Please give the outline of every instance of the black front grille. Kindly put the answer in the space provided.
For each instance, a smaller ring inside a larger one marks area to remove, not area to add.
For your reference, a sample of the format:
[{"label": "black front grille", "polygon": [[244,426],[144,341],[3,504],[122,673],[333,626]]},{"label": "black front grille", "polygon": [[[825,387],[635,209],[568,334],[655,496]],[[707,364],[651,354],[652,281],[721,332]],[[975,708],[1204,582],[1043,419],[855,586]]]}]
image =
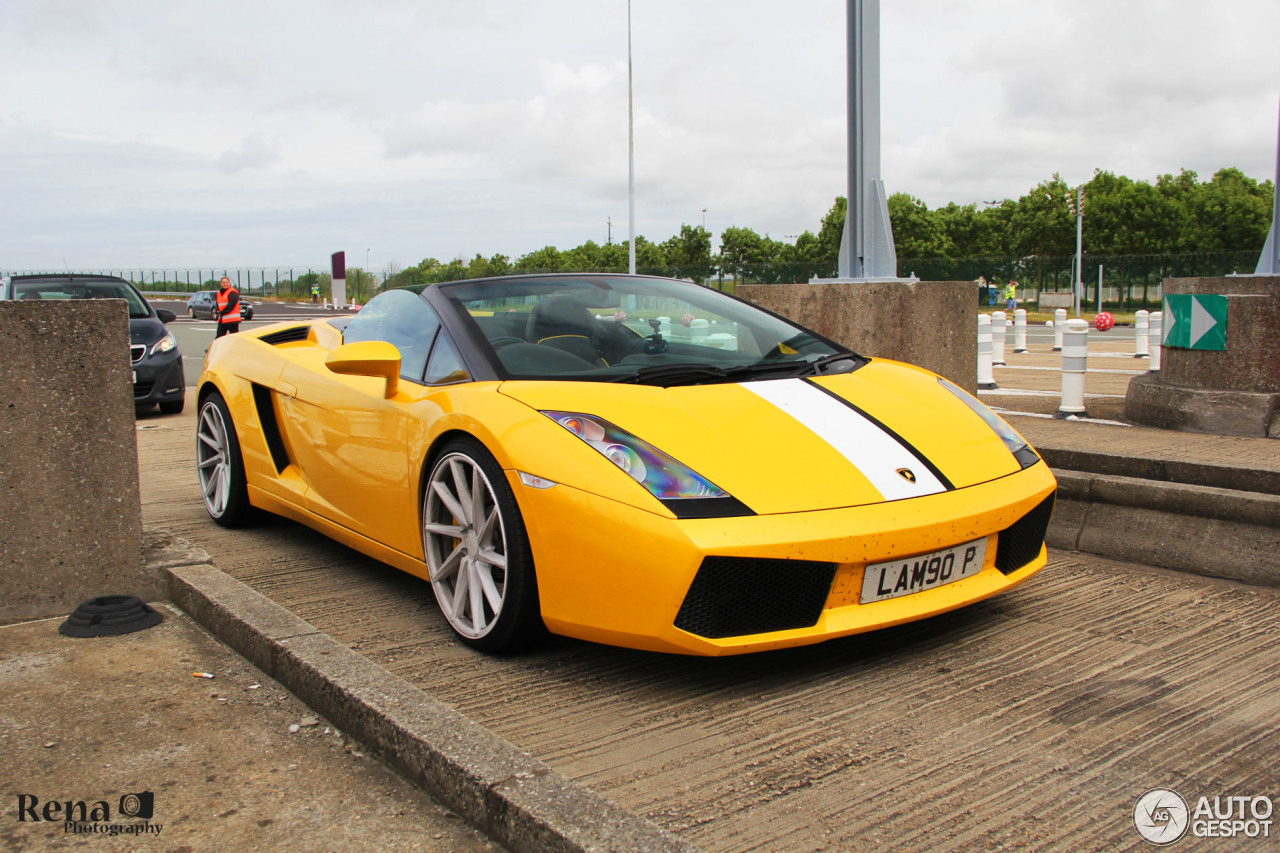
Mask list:
[{"label": "black front grille", "polygon": [[148,348],[144,345],[135,344],[130,347],[131,362],[135,364],[142,360]]},{"label": "black front grille", "polygon": [[1004,531],[1000,532],[997,546],[996,567],[1003,573],[1008,575],[1028,564],[1039,555],[1054,508],[1056,492],[1046,497],[1042,502]]},{"label": "black front grille", "polygon": [[310,326],[295,326],[260,336],[260,340],[274,346],[282,344],[307,340],[309,336]]},{"label": "black front grille", "polygon": [[141,381],[133,384],[133,394],[136,399],[146,398],[151,394],[155,383],[151,381]]},{"label": "black front grille", "polygon": [[674,623],[677,628],[702,637],[721,638],[808,627],[817,623],[830,592],[836,569],[836,564],[821,562],[721,557],[706,557],[699,569]]}]

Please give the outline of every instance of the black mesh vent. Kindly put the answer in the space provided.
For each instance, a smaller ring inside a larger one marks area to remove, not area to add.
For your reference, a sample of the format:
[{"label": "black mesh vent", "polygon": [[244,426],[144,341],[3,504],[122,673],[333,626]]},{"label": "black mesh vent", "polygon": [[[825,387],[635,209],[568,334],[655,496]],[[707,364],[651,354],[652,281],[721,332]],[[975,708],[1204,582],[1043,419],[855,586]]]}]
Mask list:
[{"label": "black mesh vent", "polygon": [[808,627],[817,623],[831,589],[836,568],[834,563],[725,557],[707,557],[702,563],[675,621],[675,626],[690,633],[709,638],[721,638]]},{"label": "black mesh vent", "polygon": [[276,419],[270,390],[264,386],[252,384],[253,393],[259,419],[267,445],[278,473],[283,471],[291,463]]},{"label": "black mesh vent", "polygon": [[1056,496],[1056,492],[1046,497],[1040,504],[1004,531],[1000,532],[997,546],[996,567],[1003,573],[1007,575],[1025,566],[1039,555],[1053,510]]},{"label": "black mesh vent", "polygon": [[261,340],[273,346],[282,344],[307,340],[309,336],[310,326],[295,326],[260,336]]}]

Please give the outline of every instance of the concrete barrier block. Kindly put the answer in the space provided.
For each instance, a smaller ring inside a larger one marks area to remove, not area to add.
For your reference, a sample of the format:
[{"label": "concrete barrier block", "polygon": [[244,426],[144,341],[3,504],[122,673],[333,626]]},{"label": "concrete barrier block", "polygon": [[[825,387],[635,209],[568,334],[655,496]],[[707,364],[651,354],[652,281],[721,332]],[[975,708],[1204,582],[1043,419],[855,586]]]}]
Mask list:
[{"label": "concrete barrier block", "polygon": [[736,295],[805,326],[864,355],[908,362],[932,370],[972,393],[977,392],[976,364],[978,344],[972,330],[977,288],[973,282],[872,282],[820,282],[801,284],[737,285]]},{"label": "concrete barrier block", "polygon": [[122,300],[76,300],[72,301],[0,301],[0,449],[0,507],[0,624],[66,614],[86,599],[109,594],[134,595],[148,602],[166,597],[163,573],[144,564],[127,308]]}]

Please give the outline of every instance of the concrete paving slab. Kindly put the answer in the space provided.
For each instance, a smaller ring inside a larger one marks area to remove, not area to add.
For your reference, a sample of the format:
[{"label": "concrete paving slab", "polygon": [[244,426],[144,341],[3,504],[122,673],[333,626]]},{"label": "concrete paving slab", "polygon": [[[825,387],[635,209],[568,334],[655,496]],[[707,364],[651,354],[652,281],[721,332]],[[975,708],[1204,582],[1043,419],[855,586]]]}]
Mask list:
[{"label": "concrete paving slab", "polygon": [[[0,846],[17,852],[85,847],[154,851],[270,850],[309,853],[320,850],[450,851],[477,853],[502,849],[459,817],[367,755],[364,749],[240,656],[212,638],[179,609],[157,603],[165,618],[161,625],[133,634],[102,638],[68,638],[58,633],[59,618],[0,627],[0,745],[5,757],[6,808],[0,824]],[[64,820],[44,820],[44,805],[68,801],[105,802],[109,819],[69,828]],[[127,793],[152,794],[150,818],[121,816],[120,799]],[[32,811],[17,811],[23,795]],[[193,672],[210,673],[212,678],[193,677]]]}]

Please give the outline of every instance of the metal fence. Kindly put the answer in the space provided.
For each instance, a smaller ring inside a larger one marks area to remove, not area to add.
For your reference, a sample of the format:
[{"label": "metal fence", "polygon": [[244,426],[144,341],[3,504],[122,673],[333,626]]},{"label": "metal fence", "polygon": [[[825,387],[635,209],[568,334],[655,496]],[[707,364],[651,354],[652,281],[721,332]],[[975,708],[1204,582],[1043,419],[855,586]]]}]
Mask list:
[{"label": "metal fence", "polygon": [[[1217,252],[1192,254],[1107,256],[1084,254],[1082,263],[1083,303],[1093,307],[1100,306],[1124,310],[1159,309],[1163,280],[1167,278],[1223,276],[1236,272],[1252,273],[1258,261],[1257,252]],[[1075,256],[1047,257],[1034,256],[1020,259],[908,259],[899,261],[899,275],[915,275],[922,280],[953,281],[977,280],[981,277],[994,284],[1002,285],[1012,279],[1019,283],[1022,298],[1036,303],[1041,292],[1070,292],[1075,275]],[[1103,286],[1099,303],[1099,277]]]},{"label": "metal fence", "polygon": [[[1257,252],[1219,252],[1171,255],[1083,256],[1084,305],[1128,310],[1159,308],[1164,278],[1221,276],[1236,272],[1252,272],[1258,262]],[[305,300],[310,298],[312,281],[320,283],[323,296],[329,296],[329,270],[291,266],[264,266],[260,267],[134,268],[83,269],[75,271],[115,275],[130,281],[147,293],[180,294],[217,288],[222,275],[230,278],[244,295]],[[1074,280],[1075,256],[1051,257],[1035,256],[1015,259],[954,258],[899,259],[899,276],[915,276],[925,281],[976,281],[982,277],[993,284],[1003,284],[1012,279],[1019,282],[1021,299],[1037,303],[1041,292],[1068,293]],[[729,267],[713,263],[693,266],[670,266],[638,269],[641,274],[690,279],[732,293],[738,283],[753,284],[791,283],[835,276],[835,270],[817,263],[774,263]],[[357,269],[346,281],[348,298],[362,303],[383,288],[381,277]],[[65,270],[3,270],[0,275],[69,272]],[[513,273],[556,272],[561,270],[512,270]],[[597,270],[601,272],[621,272],[625,270]]]},{"label": "metal fence", "polygon": [[[310,298],[312,280],[321,282],[323,295],[329,295],[330,274],[328,270],[305,267],[211,267],[158,269],[142,268],[105,268],[0,270],[0,276],[73,273],[111,275],[130,281],[142,291],[149,294],[188,294],[203,290],[217,290],[222,276],[228,277],[243,295],[305,300]],[[382,287],[378,276],[357,270],[346,281],[347,297],[363,303]]]}]

